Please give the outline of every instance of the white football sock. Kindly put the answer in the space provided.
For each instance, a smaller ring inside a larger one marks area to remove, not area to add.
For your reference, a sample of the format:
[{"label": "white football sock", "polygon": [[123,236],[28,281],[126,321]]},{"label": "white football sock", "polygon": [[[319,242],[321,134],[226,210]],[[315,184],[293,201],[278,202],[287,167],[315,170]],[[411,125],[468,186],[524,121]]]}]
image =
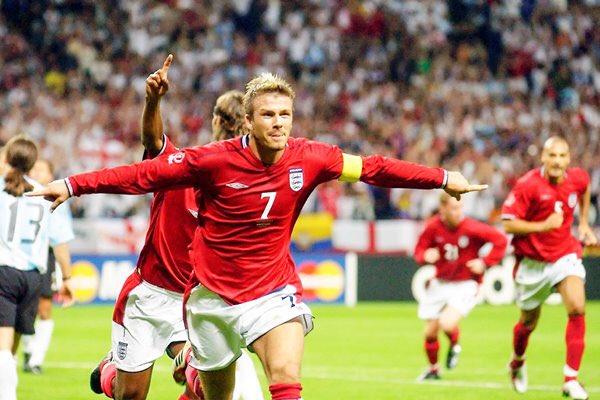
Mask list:
[{"label": "white football sock", "polygon": [[35,335],[22,335],[20,341],[21,347],[23,352],[26,353],[31,353],[32,345],[35,339]]},{"label": "white football sock", "polygon": [[0,400],[17,400],[16,391],[18,381],[16,360],[12,353],[8,350],[0,351]]},{"label": "white football sock", "polygon": [[51,341],[54,325],[54,321],[50,319],[48,320],[39,320],[36,324],[36,330],[35,339],[31,347],[31,357],[29,363],[30,366],[41,366],[43,363]]},{"label": "white football sock", "polygon": [[264,399],[255,368],[252,360],[248,353],[242,350],[242,356],[237,359],[236,365],[234,394],[233,399],[254,400],[262,400]]}]

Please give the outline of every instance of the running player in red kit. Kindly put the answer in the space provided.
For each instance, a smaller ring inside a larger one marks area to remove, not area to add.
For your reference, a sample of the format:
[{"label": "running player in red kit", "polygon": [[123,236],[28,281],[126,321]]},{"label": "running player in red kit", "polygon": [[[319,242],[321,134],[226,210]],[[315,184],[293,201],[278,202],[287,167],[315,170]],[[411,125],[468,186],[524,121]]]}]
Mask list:
[{"label": "running player in red kit", "polygon": [[[425,320],[425,350],[430,364],[427,370],[420,376],[418,380],[434,380],[440,378],[438,360],[439,343],[437,334],[441,329],[451,341],[446,360],[446,368],[451,369],[457,365],[461,349],[459,342],[459,323],[476,305],[479,288],[485,269],[498,264],[506,251],[507,239],[503,234],[493,227],[463,215],[461,202],[443,192],[440,197],[439,213],[428,221],[416,245],[414,258],[418,264],[434,264],[436,269],[435,277],[429,282],[424,298],[419,302],[418,317]],[[480,255],[483,246],[490,242],[492,247],[486,255]]]},{"label": "running player in red kit", "polygon": [[[197,225],[197,207],[193,187],[168,191],[155,191],[151,209],[149,226],[144,246],[138,259],[137,267],[124,284],[115,306],[112,327],[112,350],[91,374],[90,383],[93,392],[117,399],[145,399],[148,393],[154,361],[166,352],[173,358],[183,347],[188,336],[183,320],[183,293],[193,269],[188,250]],[[173,57],[169,55],[161,68],[149,76],[146,81],[146,100],[142,118],[141,138],[145,149],[144,159],[151,159],[163,154],[172,154],[179,151],[164,133],[160,109],[160,100],[168,89],[168,73]],[[212,125],[214,140],[221,140],[239,136],[244,132],[244,114],[242,104],[243,92],[229,91],[218,97],[214,110]],[[247,358],[245,370],[241,372],[245,388],[237,388],[248,400],[262,400],[262,394],[256,373],[247,353],[242,353],[241,357]],[[180,396],[180,400],[197,398],[192,389],[186,386],[186,392]]]},{"label": "running player in red kit", "polygon": [[[593,245],[598,242],[588,223],[590,200],[590,177],[582,168],[568,168],[570,161],[569,145],[564,138],[550,137],[544,144],[541,157],[542,167],[529,171],[519,179],[504,203],[502,213],[505,232],[515,235],[512,241],[517,259],[515,270],[515,279],[517,291],[517,304],[521,310],[521,315],[513,330],[513,357],[509,365],[512,383],[517,392],[522,393],[527,390],[527,380],[525,353],[529,336],[536,326],[540,316],[541,306],[552,292],[560,293],[568,315],[566,331],[566,363],[564,367],[564,377],[563,394],[574,399],[587,399],[588,395],[577,379],[584,348],[585,324],[585,291],[584,287],[585,271],[581,261],[582,249],[580,241],[585,245]],[[579,238],[572,237],[571,230],[574,220],[574,210],[579,204]]]},{"label": "running player in red kit", "polygon": [[485,189],[487,185],[471,185],[461,174],[387,158],[378,155],[362,157],[345,154],[337,147],[304,139],[289,138],[293,119],[294,91],[286,81],[269,73],[264,73],[247,83],[244,103],[248,136],[188,149],[135,164],[78,175],[49,184],[47,188],[30,193],[53,200],[53,209],[72,195],[103,192],[135,194],[189,186],[200,189],[202,194],[196,198],[198,209],[198,228],[190,250],[195,273],[186,290],[186,319],[195,358],[191,365],[199,370],[205,397],[211,399],[231,399],[234,385],[234,362],[245,346],[257,354],[265,370],[272,399],[301,399],[300,371],[305,336],[313,327],[311,310],[302,300],[302,286],[289,251],[291,233],[303,205],[316,186],[329,180],[358,181],[384,186],[428,189],[441,188],[457,198],[463,193]]}]

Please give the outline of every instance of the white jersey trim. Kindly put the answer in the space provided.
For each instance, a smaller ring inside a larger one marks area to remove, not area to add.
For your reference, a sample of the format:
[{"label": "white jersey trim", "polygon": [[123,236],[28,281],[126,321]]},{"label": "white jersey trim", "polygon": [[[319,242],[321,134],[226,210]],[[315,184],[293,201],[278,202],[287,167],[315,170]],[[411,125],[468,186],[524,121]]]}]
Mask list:
[{"label": "white jersey trim", "polygon": [[70,182],[69,177],[63,179],[63,180],[67,187],[69,193],[69,197],[72,197],[74,195],[74,191]]},{"label": "white jersey trim", "polygon": [[444,169],[443,171],[444,171],[443,183],[442,184],[441,189],[445,189],[447,185],[448,181],[448,171]]},{"label": "white jersey trim", "polygon": [[167,139],[168,141],[166,134],[163,133],[163,144],[161,149],[157,155],[158,156],[162,155],[165,152],[167,144]]}]

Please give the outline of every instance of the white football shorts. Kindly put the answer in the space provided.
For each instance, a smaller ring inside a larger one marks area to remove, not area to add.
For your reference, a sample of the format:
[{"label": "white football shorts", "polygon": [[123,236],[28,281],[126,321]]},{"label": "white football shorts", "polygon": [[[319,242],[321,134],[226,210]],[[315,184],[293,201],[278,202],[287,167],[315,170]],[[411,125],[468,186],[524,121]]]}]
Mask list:
[{"label": "white football shorts", "polygon": [[175,342],[183,342],[187,340],[187,332],[184,325],[183,316],[183,295],[153,285],[142,281],[130,291],[123,312],[123,324],[112,322],[112,344],[113,358],[118,369],[128,372],[138,372],[151,367],[155,360],[162,356],[169,345]]},{"label": "white football shorts", "polygon": [[218,295],[199,283],[191,292],[186,304],[186,317],[189,330],[189,337],[194,350],[194,356],[190,363],[194,368],[204,371],[218,370],[226,367],[240,357],[243,347],[248,347],[251,351],[251,344],[257,339],[274,328],[286,322],[299,317],[304,327],[304,335],[308,334],[313,328],[313,317],[310,308],[304,303],[296,301],[297,289],[291,285],[287,285],[283,288],[251,301],[235,305],[228,304]]},{"label": "white football shorts", "polygon": [[474,280],[458,281],[444,281],[433,278],[426,289],[423,299],[419,302],[418,309],[418,318],[425,320],[434,320],[439,318],[443,310],[446,306],[450,306],[458,311],[463,317],[467,316],[477,303],[477,298],[480,284]]},{"label": "white football shorts", "polygon": [[569,276],[577,276],[585,280],[586,273],[581,260],[575,253],[571,253],[562,257],[556,261],[551,263],[524,258],[520,262],[515,276],[516,296],[516,302],[519,308],[523,310],[531,310],[536,308],[542,304],[553,292],[556,292],[556,285]]}]

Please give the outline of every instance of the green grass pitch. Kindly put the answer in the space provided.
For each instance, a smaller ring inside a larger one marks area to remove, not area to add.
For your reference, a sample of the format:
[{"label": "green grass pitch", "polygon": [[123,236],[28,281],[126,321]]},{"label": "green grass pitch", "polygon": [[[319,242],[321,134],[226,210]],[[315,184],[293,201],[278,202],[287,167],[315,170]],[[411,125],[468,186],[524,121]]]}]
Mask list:
[{"label": "green grass pitch", "polygon": [[[515,306],[478,306],[462,324],[461,341],[463,350],[459,366],[453,371],[442,370],[442,380],[434,383],[416,383],[416,378],[426,365],[422,342],[423,323],[416,318],[416,303],[362,303],[354,308],[331,306],[311,306],[316,317],[314,331],[307,337],[303,369],[303,398],[309,400],[366,399],[380,400],[395,399],[483,399],[524,400],[560,398],[565,348],[564,344],[565,312],[562,306],[544,306],[540,323],[531,338],[528,352],[529,390],[524,396],[514,393],[508,380],[506,366],[511,350],[511,334],[518,312]],[[89,374],[108,349],[112,308],[107,306],[82,306],[69,309],[55,309],[55,333],[42,376],[21,373],[22,358],[19,354],[19,377],[18,398],[22,400],[35,399],[56,400],[102,399],[106,397],[93,394],[88,387]],[[588,302],[586,348],[580,377],[592,398],[600,398],[600,302]],[[170,360],[165,356],[156,363],[149,399],[177,399],[181,389],[172,382],[169,372]],[[444,362],[447,349],[447,339],[441,336],[440,362]],[[265,396],[269,400],[262,368],[258,369]]]}]

